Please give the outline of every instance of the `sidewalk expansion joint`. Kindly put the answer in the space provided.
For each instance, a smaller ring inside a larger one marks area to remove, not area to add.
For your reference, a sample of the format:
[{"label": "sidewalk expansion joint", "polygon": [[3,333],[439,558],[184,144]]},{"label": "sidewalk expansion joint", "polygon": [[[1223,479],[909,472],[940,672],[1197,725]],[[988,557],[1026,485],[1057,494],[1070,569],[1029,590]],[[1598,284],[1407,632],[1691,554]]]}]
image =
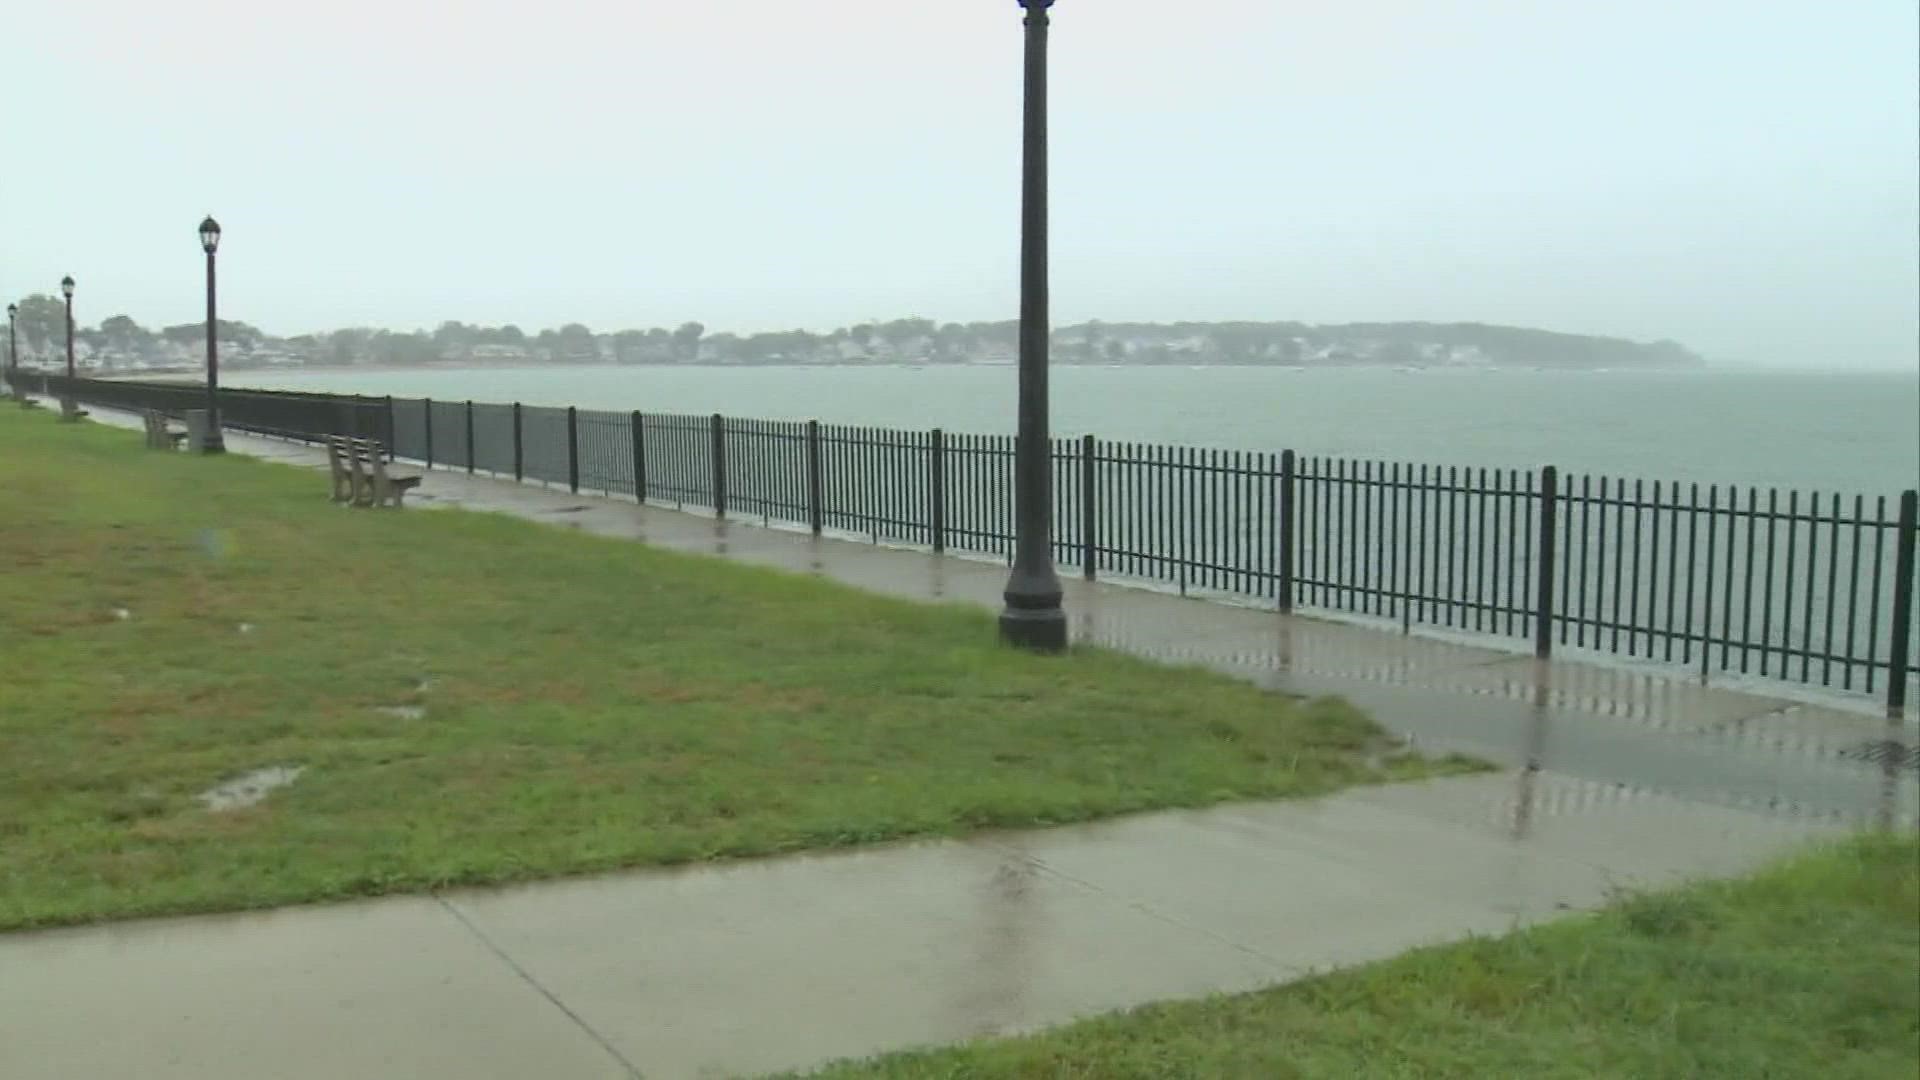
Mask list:
[{"label": "sidewalk expansion joint", "polygon": [[459,909],[438,893],[431,896],[438,904],[464,926],[472,936],[571,1021],[619,1064],[633,1080],[643,1080],[642,1072],[610,1042],[494,942]]}]

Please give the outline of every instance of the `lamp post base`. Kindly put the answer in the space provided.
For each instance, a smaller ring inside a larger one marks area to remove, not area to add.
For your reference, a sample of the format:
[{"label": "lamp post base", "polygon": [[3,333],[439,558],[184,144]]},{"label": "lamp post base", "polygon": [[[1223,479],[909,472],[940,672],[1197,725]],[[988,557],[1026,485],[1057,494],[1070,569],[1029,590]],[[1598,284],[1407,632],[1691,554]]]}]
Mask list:
[{"label": "lamp post base", "polygon": [[60,402],[61,409],[60,422],[73,423],[79,422],[85,414],[78,406],[74,400],[65,399]]},{"label": "lamp post base", "polygon": [[203,454],[220,454],[226,452],[222,434],[216,429],[207,432],[203,439],[200,449]]},{"label": "lamp post base", "polygon": [[999,618],[999,632],[1002,643],[1034,652],[1057,653],[1067,649],[1069,639],[1067,618],[1064,610],[1057,606],[1049,608],[1023,608],[1010,605],[1004,608]]}]

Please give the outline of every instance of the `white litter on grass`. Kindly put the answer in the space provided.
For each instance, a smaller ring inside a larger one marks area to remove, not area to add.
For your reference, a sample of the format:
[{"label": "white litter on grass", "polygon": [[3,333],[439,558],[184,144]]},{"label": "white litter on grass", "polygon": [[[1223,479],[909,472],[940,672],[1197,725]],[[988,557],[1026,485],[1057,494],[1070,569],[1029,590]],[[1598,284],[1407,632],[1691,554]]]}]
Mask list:
[{"label": "white litter on grass", "polygon": [[306,766],[270,766],[239,776],[201,793],[197,797],[209,811],[218,812],[253,806],[263,801],[272,790],[290,785],[305,771]]},{"label": "white litter on grass", "polygon": [[426,709],[422,706],[412,705],[375,706],[375,711],[404,720],[414,720],[423,719],[426,715]]},{"label": "white litter on grass", "polygon": [[131,619],[131,611],[123,607],[113,608],[113,614],[116,619],[123,621]]},{"label": "white litter on grass", "polygon": [[254,624],[242,622],[237,627],[239,633],[244,634],[251,634],[255,629]]}]

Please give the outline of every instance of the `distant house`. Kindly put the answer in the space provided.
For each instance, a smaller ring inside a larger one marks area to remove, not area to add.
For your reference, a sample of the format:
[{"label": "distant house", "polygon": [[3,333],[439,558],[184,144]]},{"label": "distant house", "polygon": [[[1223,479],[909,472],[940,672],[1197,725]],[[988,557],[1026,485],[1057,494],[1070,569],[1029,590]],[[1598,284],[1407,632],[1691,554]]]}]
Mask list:
[{"label": "distant house", "polygon": [[517,345],[495,344],[475,345],[471,350],[471,359],[481,362],[516,362],[530,360],[527,348]]}]

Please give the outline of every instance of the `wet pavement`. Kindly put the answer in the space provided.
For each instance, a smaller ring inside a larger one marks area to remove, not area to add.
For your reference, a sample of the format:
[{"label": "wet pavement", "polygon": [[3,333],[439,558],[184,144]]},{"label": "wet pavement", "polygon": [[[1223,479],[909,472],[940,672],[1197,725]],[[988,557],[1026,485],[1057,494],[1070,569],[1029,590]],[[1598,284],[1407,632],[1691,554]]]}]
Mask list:
[{"label": "wet pavement", "polygon": [[1144,815],[1095,825],[443,894],[225,916],[127,922],[0,937],[0,1076],[26,1078],[213,1078],[714,1076],[806,1067],[845,1057],[1025,1030],[1152,1001],[1250,989],[1471,934],[1490,934],[1605,902],[1612,889],[1738,872],[1839,826],[1729,810],[1524,770],[1352,791],[1325,798]]},{"label": "wet pavement", "polygon": [[[1143,1002],[1255,987],[1602,904],[1614,889],[1730,873],[1859,824],[1915,820],[1920,800],[1905,754],[1914,727],[1875,716],[1871,705],[1798,701],[1577,662],[1540,663],[1491,649],[1073,580],[1067,598],[1078,637],[1162,659],[1203,665],[1296,693],[1343,693],[1428,750],[1465,750],[1509,767],[1495,773],[1345,792],[1327,798],[1143,815],[1089,826],[319,907],[214,917],[142,921],[0,936],[0,1077],[553,1077],[738,1075],[1040,1026]],[[901,596],[997,606],[1003,567],[747,525],[435,470],[409,505],[501,510],[572,528],[822,576]],[[320,456],[307,447],[232,435],[230,449],[311,467]],[[1874,757],[1861,749],[1891,738],[1901,752]]]}]

